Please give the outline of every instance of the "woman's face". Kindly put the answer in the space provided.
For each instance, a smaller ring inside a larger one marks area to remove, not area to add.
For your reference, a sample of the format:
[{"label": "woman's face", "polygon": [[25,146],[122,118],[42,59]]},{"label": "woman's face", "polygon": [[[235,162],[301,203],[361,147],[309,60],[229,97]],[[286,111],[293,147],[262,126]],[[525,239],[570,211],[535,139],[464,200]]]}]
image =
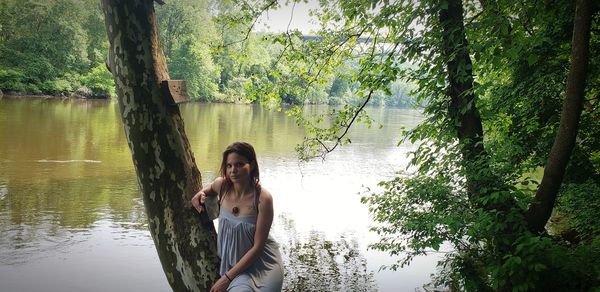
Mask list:
[{"label": "woman's face", "polygon": [[245,157],[233,152],[234,153],[229,153],[227,157],[226,170],[227,177],[233,182],[240,182],[245,180],[248,181],[252,170],[252,167],[250,163]]}]

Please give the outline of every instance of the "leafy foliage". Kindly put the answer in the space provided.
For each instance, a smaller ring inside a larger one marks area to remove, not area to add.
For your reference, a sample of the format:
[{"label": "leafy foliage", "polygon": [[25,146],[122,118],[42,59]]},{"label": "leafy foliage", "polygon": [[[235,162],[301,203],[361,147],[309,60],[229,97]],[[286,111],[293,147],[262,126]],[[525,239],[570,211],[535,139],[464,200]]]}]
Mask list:
[{"label": "leafy foliage", "polygon": [[111,74],[103,63],[93,68],[85,74],[80,78],[80,83],[84,86],[91,89],[94,92],[102,94],[103,93],[109,96],[115,96],[115,88],[113,79]]},{"label": "leafy foliage", "polygon": [[[580,133],[567,172],[555,217],[565,218],[561,228],[577,232],[575,237],[560,237],[561,231],[535,235],[529,231],[524,214],[538,186],[539,168],[544,167],[558,127],[560,109],[565,95],[574,13],[573,2],[528,1],[516,4],[512,1],[344,1],[322,2],[319,10],[313,12],[322,25],[318,42],[300,42],[297,32],[288,32],[276,38],[284,48],[282,55],[293,77],[287,84],[286,92],[322,82],[345,60],[358,56],[357,66],[347,72],[348,78],[357,84],[358,100],[335,111],[319,114],[311,119],[303,117],[296,108],[289,111],[307,130],[307,138],[297,149],[302,160],[328,153],[337,146],[351,141],[344,139],[347,128],[360,118],[372,124],[361,106],[371,102],[378,91],[390,94],[390,88],[397,80],[414,85],[412,93],[424,107],[425,120],[415,128],[405,132],[403,141],[416,144],[407,172],[399,172],[397,177],[379,184],[382,190],[368,190],[363,199],[379,224],[373,228],[382,238],[373,248],[404,256],[392,269],[407,264],[416,256],[443,249],[447,255],[441,263],[437,281],[453,288],[471,291],[513,290],[518,291],[554,289],[565,290],[585,290],[599,287],[597,211],[599,178],[598,150],[598,67],[589,67],[585,109],[582,115]],[[465,135],[465,115],[477,118],[483,127],[480,143]],[[599,12],[596,4],[590,48],[594,53],[598,47]],[[456,2],[460,8],[459,23],[448,23],[445,15]],[[459,84],[469,84],[471,79],[472,87],[456,96],[451,91]],[[335,95],[344,90],[344,83],[334,78],[332,83]],[[598,55],[591,55],[590,65],[599,63]],[[466,37],[464,44],[457,38]]]},{"label": "leafy foliage", "polygon": [[[1,3],[0,22],[0,69],[11,74],[5,74],[0,89],[10,91],[34,93],[67,94],[82,86],[79,82],[79,75],[98,75],[99,72],[90,72],[104,63],[104,56],[107,45],[99,3],[91,0],[14,1],[8,0]],[[114,92],[112,81],[104,80],[103,88],[105,92]],[[82,84],[91,88],[97,88],[96,84]],[[82,77],[85,83],[90,77]]]},{"label": "leafy foliage", "polygon": [[213,100],[217,89],[216,77],[219,73],[219,67],[214,64],[210,51],[209,46],[217,40],[216,30],[212,24],[212,17],[209,13],[209,1],[177,1],[157,7],[158,26],[160,30],[161,40],[169,68],[171,79],[181,79],[186,80],[188,93],[192,98],[207,101]]}]

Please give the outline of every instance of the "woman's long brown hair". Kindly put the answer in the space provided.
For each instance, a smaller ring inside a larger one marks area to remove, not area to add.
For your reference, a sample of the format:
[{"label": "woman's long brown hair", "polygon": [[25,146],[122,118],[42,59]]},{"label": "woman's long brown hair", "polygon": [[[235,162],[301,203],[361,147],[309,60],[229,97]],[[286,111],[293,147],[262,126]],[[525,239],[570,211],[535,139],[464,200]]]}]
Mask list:
[{"label": "woman's long brown hair", "polygon": [[233,185],[231,181],[227,176],[227,158],[229,154],[234,153],[242,156],[248,160],[252,167],[252,171],[250,173],[250,183],[254,186],[256,191],[260,192],[260,186],[259,167],[257,162],[255,150],[251,144],[244,142],[235,142],[228,146],[223,153],[221,166],[220,169],[220,174],[224,179],[220,192],[220,197],[219,201],[220,203],[225,194],[230,190]]}]

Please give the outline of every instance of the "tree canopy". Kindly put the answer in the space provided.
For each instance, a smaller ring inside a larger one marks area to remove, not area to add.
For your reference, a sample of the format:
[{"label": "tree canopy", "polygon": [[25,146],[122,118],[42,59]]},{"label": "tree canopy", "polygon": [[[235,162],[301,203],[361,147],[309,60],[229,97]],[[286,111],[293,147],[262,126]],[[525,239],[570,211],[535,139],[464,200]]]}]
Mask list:
[{"label": "tree canopy", "polygon": [[115,95],[110,73],[104,67],[104,60],[108,46],[99,4],[97,1],[88,0],[16,1],[8,0],[0,2],[0,72],[0,89],[4,91],[24,92],[38,94],[62,94],[72,92],[82,86],[88,87],[101,95]]}]

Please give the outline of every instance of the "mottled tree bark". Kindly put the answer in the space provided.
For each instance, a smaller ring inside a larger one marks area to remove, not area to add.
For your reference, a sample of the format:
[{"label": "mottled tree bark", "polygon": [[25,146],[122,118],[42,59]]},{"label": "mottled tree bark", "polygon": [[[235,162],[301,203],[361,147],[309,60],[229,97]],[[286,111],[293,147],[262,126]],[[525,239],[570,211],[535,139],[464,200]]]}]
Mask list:
[{"label": "mottled tree bark", "polygon": [[211,221],[205,219],[203,224],[197,224],[201,221],[189,202],[190,198],[201,186],[201,178],[186,136],[182,119],[178,108],[162,86],[161,82],[169,79],[166,63],[160,44],[152,0],[102,0],[105,22],[110,45],[108,62],[117,87],[119,105],[125,130],[143,197],[149,222],[149,228],[169,283],[174,291],[208,291],[217,278],[218,257],[216,251],[216,233]]},{"label": "mottled tree bark", "polygon": [[545,166],[543,178],[536,193],[535,198],[526,213],[526,217],[530,230],[537,233],[542,232],[553,210],[560,187],[575,144],[585,93],[585,83],[587,74],[590,34],[592,14],[592,0],[577,0],[571,48],[571,63],[566,86],[566,96],[562,108],[559,128]]}]

